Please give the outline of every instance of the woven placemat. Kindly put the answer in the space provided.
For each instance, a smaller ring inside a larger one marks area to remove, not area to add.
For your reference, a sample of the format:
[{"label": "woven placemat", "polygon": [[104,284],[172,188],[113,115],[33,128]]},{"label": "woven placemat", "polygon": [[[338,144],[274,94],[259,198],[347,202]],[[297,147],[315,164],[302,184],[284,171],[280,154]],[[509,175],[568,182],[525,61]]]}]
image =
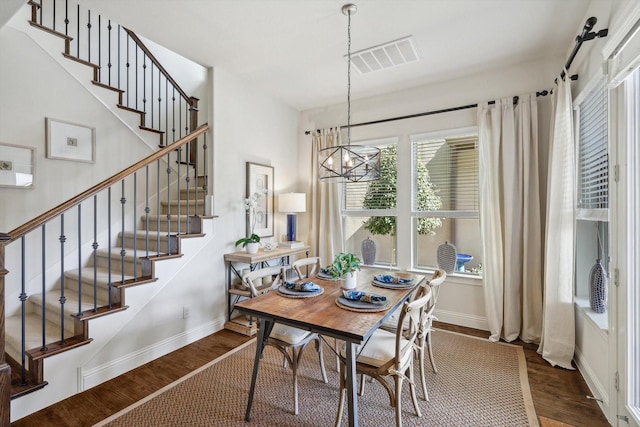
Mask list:
[{"label": "woven placemat", "polygon": [[318,296],[324,293],[324,288],[320,287],[322,288],[318,291],[312,292],[299,292],[299,294],[294,295],[285,293],[280,291],[281,287],[279,287],[278,290],[278,295],[289,298],[309,298]]},{"label": "woven placemat", "polygon": [[390,306],[390,302],[387,302],[383,305],[373,305],[373,303],[371,308],[359,308],[351,307],[343,304],[339,301],[339,297],[335,301],[337,305],[341,308],[349,311],[360,312],[378,312],[387,310]]}]

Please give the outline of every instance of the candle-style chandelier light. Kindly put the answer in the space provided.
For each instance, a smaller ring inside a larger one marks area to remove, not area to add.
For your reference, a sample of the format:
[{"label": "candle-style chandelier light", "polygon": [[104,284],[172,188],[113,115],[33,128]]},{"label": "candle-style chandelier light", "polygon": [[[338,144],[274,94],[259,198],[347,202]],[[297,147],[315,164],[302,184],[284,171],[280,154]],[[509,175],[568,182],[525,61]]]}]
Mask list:
[{"label": "candle-style chandelier light", "polygon": [[347,138],[346,145],[333,146],[320,150],[318,155],[319,169],[318,167],[319,180],[334,182],[363,182],[377,180],[380,176],[380,149],[372,146],[356,145],[351,145],[351,19],[351,15],[355,14],[357,8],[355,4],[345,4],[342,8],[342,13],[348,17],[348,51],[347,58],[348,62],[347,81]]}]

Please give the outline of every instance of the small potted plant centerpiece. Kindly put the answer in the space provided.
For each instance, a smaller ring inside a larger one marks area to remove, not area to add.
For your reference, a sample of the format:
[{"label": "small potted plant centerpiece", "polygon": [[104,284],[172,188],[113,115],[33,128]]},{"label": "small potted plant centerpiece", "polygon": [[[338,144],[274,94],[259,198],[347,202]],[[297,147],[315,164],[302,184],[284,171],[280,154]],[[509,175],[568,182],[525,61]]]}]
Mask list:
[{"label": "small potted plant centerpiece", "polygon": [[235,243],[236,246],[241,246],[246,249],[246,253],[253,254],[258,253],[261,237],[254,232],[258,216],[262,214],[261,212],[257,212],[258,202],[264,193],[265,195],[266,189],[261,191],[256,191],[251,197],[244,199],[244,206],[251,223],[251,231],[249,237],[245,237],[237,240]]},{"label": "small potted plant centerpiece", "polygon": [[338,253],[335,257],[332,265],[331,266],[331,270],[333,277],[343,279],[342,289],[352,289],[356,288],[357,282],[357,271],[360,270],[361,260],[355,255],[351,253]]}]

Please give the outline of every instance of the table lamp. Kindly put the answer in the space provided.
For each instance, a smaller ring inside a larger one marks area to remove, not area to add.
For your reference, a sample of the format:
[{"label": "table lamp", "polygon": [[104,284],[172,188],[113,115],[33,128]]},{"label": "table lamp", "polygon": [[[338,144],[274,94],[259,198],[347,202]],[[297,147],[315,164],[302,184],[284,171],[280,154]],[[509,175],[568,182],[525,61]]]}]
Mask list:
[{"label": "table lamp", "polygon": [[306,194],[302,193],[285,193],[278,196],[278,201],[279,211],[282,212],[287,213],[287,242],[296,242],[296,213],[306,211]]}]

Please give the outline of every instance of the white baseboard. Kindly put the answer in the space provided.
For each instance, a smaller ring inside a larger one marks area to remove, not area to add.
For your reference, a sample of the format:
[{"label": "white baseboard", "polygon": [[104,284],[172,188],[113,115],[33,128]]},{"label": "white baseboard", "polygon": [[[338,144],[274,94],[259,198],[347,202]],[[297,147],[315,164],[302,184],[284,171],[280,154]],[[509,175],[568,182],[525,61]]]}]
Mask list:
[{"label": "white baseboard", "polygon": [[590,390],[592,396],[598,399],[602,399],[602,402],[598,401],[599,406],[605,416],[609,413],[609,394],[606,387],[599,381],[593,370],[587,362],[587,358],[584,357],[580,349],[576,346],[574,354],[574,360],[578,369],[582,375]]},{"label": "white baseboard", "polygon": [[224,319],[209,322],[198,327],[155,343],[154,344],[99,366],[86,370],[79,368],[79,392],[86,390],[151,361],[218,331],[224,328]]},{"label": "white baseboard", "polygon": [[434,313],[438,320],[438,321],[455,325],[473,328],[482,330],[489,331],[488,322],[486,317],[476,316],[458,312],[446,311],[436,309]]}]

